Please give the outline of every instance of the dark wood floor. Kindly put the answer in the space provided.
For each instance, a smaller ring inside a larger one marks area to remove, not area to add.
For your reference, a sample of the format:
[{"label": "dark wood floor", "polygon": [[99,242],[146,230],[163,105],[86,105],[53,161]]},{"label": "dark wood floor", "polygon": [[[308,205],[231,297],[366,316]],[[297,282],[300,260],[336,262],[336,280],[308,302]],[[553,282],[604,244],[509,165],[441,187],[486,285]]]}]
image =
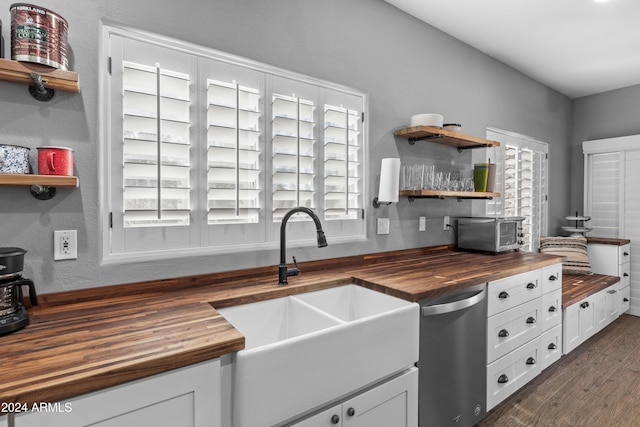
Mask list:
[{"label": "dark wood floor", "polygon": [[635,427],[640,426],[640,317],[623,315],[568,355],[564,356],[527,385],[492,410],[477,427],[516,426],[544,426]]}]

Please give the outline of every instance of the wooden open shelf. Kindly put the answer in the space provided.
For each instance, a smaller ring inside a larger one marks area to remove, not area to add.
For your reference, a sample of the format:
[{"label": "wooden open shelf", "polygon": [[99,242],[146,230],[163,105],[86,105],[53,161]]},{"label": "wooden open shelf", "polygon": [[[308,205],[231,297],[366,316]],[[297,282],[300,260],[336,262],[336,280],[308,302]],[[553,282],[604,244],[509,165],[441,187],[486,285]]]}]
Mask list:
[{"label": "wooden open shelf", "polygon": [[467,135],[461,133],[435,127],[425,126],[416,126],[400,129],[395,131],[395,135],[400,137],[407,138],[412,145],[417,141],[421,141],[425,140],[431,142],[443,144],[455,147],[459,149],[490,147],[495,147],[500,146],[499,142]]},{"label": "wooden open shelf", "polygon": [[0,185],[9,186],[28,186],[37,185],[55,187],[60,187],[75,188],[79,187],[79,179],[74,176],[42,175],[27,174],[0,174]]},{"label": "wooden open shelf", "polygon": [[500,197],[500,193],[488,192],[455,191],[437,190],[401,190],[399,194],[402,196],[407,196],[410,198],[437,198],[454,197],[460,199],[491,199]]},{"label": "wooden open shelf", "polygon": [[34,84],[31,78],[31,72],[36,72],[40,74],[45,88],[77,93],[80,92],[79,78],[78,73],[70,71],[66,71],[35,63],[21,62],[0,58],[0,80],[24,84],[29,86]]}]

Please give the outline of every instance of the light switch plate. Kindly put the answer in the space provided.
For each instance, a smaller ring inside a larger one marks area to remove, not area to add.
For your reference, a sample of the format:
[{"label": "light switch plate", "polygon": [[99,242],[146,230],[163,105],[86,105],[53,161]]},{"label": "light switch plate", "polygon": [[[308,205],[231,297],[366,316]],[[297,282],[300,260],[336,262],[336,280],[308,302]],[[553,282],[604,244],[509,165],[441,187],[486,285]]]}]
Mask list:
[{"label": "light switch plate", "polygon": [[54,260],[77,259],[77,230],[54,230]]},{"label": "light switch plate", "polygon": [[378,235],[382,235],[389,234],[389,218],[378,218],[377,229],[377,233]]},{"label": "light switch plate", "polygon": [[419,231],[426,231],[426,217],[424,216],[420,216],[419,219]]}]

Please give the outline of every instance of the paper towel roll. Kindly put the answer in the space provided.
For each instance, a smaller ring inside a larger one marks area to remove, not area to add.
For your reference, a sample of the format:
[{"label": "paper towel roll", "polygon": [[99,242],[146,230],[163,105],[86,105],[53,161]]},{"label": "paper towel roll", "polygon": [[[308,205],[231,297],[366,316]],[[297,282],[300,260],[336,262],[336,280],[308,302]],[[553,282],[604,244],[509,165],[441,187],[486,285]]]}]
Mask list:
[{"label": "paper towel roll", "polygon": [[379,203],[398,202],[399,198],[399,185],[400,167],[401,163],[399,158],[383,158],[381,164],[380,181],[378,195],[378,199]]}]

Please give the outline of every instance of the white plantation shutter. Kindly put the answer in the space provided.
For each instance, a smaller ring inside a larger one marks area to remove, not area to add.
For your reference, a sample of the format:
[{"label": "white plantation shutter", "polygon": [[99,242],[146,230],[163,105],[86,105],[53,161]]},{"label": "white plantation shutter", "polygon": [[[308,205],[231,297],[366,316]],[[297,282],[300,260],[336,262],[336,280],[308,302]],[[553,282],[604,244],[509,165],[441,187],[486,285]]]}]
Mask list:
[{"label": "white plantation shutter", "polygon": [[[271,141],[272,149],[272,221],[279,223],[287,211],[296,206],[302,206],[312,209],[316,209],[316,132],[315,113],[316,107],[313,101],[298,97],[294,93],[291,96],[273,93],[271,107],[272,115],[271,123],[272,131]],[[291,219],[309,220],[308,216],[300,215]]]},{"label": "white plantation shutter", "polygon": [[547,192],[548,186],[548,145],[513,133],[489,129],[487,133],[487,138],[502,143],[499,147],[489,149],[487,155],[496,166],[496,191],[501,193],[501,197],[487,202],[486,212],[490,215],[521,216],[525,218],[523,222],[523,250],[538,252],[540,236],[546,235],[548,216]]},{"label": "white plantation shutter", "polygon": [[325,104],[324,109],[324,167],[325,173],[324,184],[324,218],[328,220],[339,220],[356,219],[360,216],[362,207],[362,190],[360,184],[362,156],[361,125],[361,112],[344,107]]},{"label": "white plantation shutter", "polygon": [[124,227],[168,225],[189,225],[190,187],[189,129],[190,125],[189,108],[189,75],[164,69],[158,63],[154,68],[124,60],[123,67],[123,149]]},{"label": "white plantation shutter", "polygon": [[596,236],[617,238],[620,232],[621,222],[621,207],[622,197],[621,192],[623,180],[622,169],[623,154],[619,151],[609,153],[595,153],[588,156],[587,172],[585,186],[588,190],[585,200],[585,214],[591,216],[591,220],[587,225],[593,229],[590,234]]},{"label": "white plantation shutter", "polygon": [[207,157],[208,167],[208,224],[241,223],[259,223],[261,205],[259,196],[261,188],[260,135],[260,93],[258,89],[241,86],[236,81],[224,82],[209,80],[207,92],[208,100],[208,127],[207,131],[208,143]]},{"label": "white plantation shutter", "polygon": [[[107,211],[104,250],[106,262],[121,262],[161,257],[168,258],[203,253],[252,250],[273,247],[279,240],[280,223],[285,213],[293,207],[304,206],[313,209],[322,220],[325,233],[330,242],[362,240],[366,237],[363,207],[366,170],[365,96],[351,89],[169,39],[105,26],[110,67],[106,85],[108,96],[106,143],[103,151],[106,181],[103,203]],[[306,215],[295,215],[286,236],[292,245],[315,241],[315,226]]]},{"label": "white plantation shutter", "polygon": [[111,34],[109,50],[111,62],[110,135],[109,153],[111,160],[108,170],[110,202],[110,253],[128,253],[149,250],[178,250],[199,244],[198,234],[191,228],[194,205],[193,195],[194,175],[194,142],[195,130],[191,111],[195,103],[196,57],[182,52]]}]

